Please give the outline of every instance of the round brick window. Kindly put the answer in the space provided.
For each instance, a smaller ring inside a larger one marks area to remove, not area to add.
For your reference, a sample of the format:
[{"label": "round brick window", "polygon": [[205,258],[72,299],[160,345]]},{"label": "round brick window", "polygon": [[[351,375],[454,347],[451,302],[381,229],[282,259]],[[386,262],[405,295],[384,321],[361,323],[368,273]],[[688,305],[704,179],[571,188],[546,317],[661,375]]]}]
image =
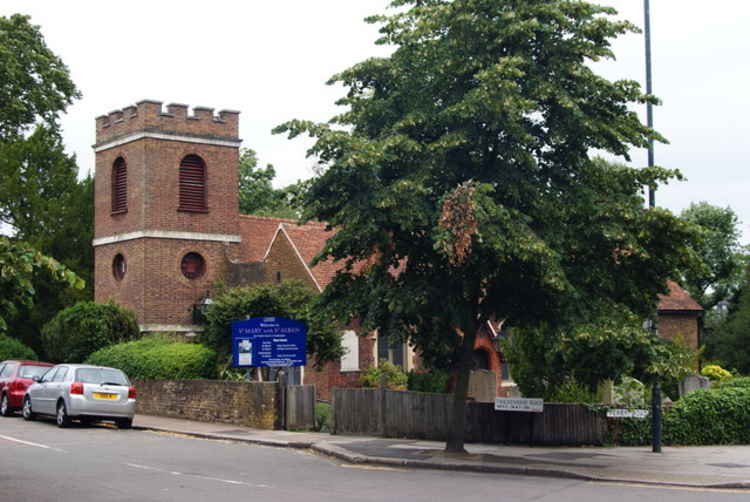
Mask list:
[{"label": "round brick window", "polygon": [[184,276],[189,279],[197,279],[203,276],[205,272],[205,260],[200,254],[192,252],[184,256],[181,262],[181,271]]},{"label": "round brick window", "polygon": [[125,259],[122,254],[117,254],[114,258],[112,264],[112,268],[113,276],[118,280],[122,280],[127,272],[127,264]]}]

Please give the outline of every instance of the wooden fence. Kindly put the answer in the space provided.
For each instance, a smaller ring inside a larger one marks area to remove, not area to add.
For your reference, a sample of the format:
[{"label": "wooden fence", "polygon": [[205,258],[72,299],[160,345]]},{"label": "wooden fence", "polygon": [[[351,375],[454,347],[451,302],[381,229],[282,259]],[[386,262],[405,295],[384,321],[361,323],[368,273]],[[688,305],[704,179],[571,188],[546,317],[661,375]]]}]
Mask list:
[{"label": "wooden fence", "polygon": [[[352,389],[334,388],[333,393],[333,434],[374,435],[385,437],[437,440],[446,440],[453,400],[451,395],[377,389]],[[573,445],[602,444],[607,436],[607,420],[603,413],[598,413],[578,404],[545,404],[543,413],[495,411],[493,403],[467,403],[465,439],[470,442],[552,445]]]},{"label": "wooden fence", "polygon": [[315,385],[286,385],[285,408],[285,428],[289,430],[313,429],[314,425],[314,411],[316,400]]}]

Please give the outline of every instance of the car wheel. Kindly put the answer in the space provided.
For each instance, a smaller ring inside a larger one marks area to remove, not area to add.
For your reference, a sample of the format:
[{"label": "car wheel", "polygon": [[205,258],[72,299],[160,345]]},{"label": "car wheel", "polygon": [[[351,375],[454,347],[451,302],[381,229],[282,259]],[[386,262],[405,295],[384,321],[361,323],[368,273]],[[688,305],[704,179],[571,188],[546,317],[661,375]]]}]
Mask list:
[{"label": "car wheel", "polygon": [[116,423],[119,429],[130,429],[132,426],[133,419],[129,418],[121,418],[123,419],[118,419],[117,418]]},{"label": "car wheel", "polygon": [[28,421],[32,421],[36,419],[36,414],[32,411],[32,407],[30,399],[27,395],[23,401],[22,411],[22,415],[24,419]]},{"label": "car wheel", "polygon": [[8,398],[7,394],[3,394],[1,399],[0,400],[0,415],[4,416],[5,417],[11,416],[12,412],[9,405]]},{"label": "car wheel", "polygon": [[63,428],[70,426],[71,420],[67,413],[66,408],[64,402],[61,401],[58,405],[57,409],[56,420],[58,427]]}]

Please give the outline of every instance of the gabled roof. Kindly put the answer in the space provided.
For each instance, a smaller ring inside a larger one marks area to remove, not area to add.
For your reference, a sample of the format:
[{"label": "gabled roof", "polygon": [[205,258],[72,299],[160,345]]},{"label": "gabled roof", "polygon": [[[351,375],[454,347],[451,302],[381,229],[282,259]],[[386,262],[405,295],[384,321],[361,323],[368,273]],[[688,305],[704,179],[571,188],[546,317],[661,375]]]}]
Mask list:
[{"label": "gabled roof", "polygon": [[280,224],[284,223],[291,224],[295,224],[294,220],[279,218],[265,217],[241,214],[239,220],[239,230],[241,237],[241,249],[239,258],[241,262],[257,262],[263,260],[276,233]]},{"label": "gabled roof", "polygon": [[335,232],[326,230],[325,224],[313,222],[310,222],[304,225],[299,225],[295,223],[283,222],[280,225],[280,230],[284,232],[302,260],[310,272],[321,291],[331,282],[336,272],[342,265],[329,260],[317,264],[315,267],[311,268],[309,266],[313,259],[324,247],[327,240],[335,234]]},{"label": "gabled roof", "polygon": [[689,296],[689,294],[674,281],[667,281],[667,285],[669,289],[669,295],[659,295],[659,302],[657,308],[658,311],[692,311],[699,312],[704,310],[698,303]]}]

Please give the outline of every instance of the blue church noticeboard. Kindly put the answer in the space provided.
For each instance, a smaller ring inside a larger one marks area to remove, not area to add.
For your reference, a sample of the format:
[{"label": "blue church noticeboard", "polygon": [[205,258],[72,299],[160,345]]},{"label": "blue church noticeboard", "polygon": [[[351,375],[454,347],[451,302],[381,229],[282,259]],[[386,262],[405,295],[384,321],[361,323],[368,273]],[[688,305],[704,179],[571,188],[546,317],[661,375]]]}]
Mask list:
[{"label": "blue church noticeboard", "polygon": [[232,346],[233,358],[232,362],[234,367],[277,367],[304,366],[306,362],[306,346],[307,328],[304,322],[280,317],[258,317],[243,321],[232,322]]}]

